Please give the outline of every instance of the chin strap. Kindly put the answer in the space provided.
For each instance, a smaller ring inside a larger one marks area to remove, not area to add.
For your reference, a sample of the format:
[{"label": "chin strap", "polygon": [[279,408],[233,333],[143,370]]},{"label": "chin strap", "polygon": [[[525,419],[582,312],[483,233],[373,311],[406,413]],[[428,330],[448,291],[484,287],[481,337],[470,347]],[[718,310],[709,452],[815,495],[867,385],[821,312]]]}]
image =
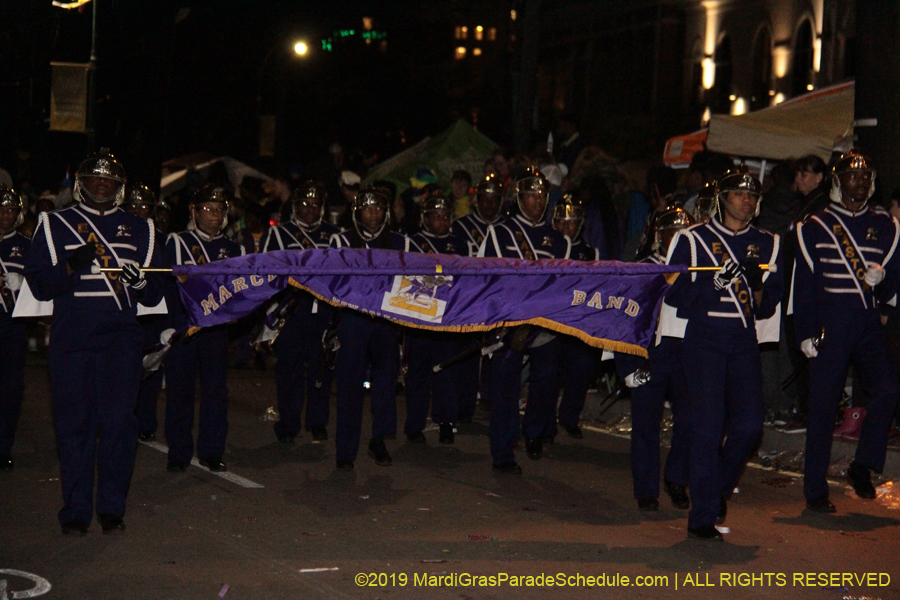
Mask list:
[{"label": "chin strap", "polygon": [[103,205],[108,204],[112,204],[116,206],[120,205],[124,200],[124,184],[120,183],[118,188],[115,194],[106,198],[100,198],[90,193],[77,179],[73,191],[73,196],[77,201],[82,202],[86,198],[95,203]]}]

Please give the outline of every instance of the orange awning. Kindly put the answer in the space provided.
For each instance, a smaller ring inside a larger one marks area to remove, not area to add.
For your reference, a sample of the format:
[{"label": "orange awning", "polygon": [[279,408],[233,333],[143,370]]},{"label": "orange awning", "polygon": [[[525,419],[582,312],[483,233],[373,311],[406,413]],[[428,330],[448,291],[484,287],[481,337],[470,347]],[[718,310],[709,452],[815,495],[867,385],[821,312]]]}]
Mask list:
[{"label": "orange awning", "polygon": [[664,153],[664,163],[668,166],[675,168],[687,168],[689,165],[693,156],[698,152],[704,150],[706,141],[708,136],[708,129],[702,129],[692,133],[676,136],[669,139],[666,143]]}]

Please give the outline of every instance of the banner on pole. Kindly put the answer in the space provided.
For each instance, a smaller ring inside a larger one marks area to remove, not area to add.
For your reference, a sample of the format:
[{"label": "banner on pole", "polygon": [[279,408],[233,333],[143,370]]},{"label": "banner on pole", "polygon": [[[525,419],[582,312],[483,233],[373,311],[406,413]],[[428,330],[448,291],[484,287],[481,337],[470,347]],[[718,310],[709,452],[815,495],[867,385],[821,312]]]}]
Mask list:
[{"label": "banner on pole", "polygon": [[288,250],[238,257],[203,265],[173,267],[174,274],[178,276],[180,293],[192,326],[201,327],[220,325],[248,315],[274,295],[290,287],[305,290],[329,304],[383,318],[411,327],[443,331],[486,331],[494,328],[530,324],[574,336],[596,347],[646,356],[646,349],[654,338],[662,298],[675,276],[687,267],[613,262],[586,262],[554,259],[533,261],[499,258],[476,258],[379,250],[342,248],[332,249]]},{"label": "banner on pole", "polygon": [[50,130],[81,133],[85,133],[87,120],[87,104],[89,64],[57,62],[51,62],[51,95]]}]

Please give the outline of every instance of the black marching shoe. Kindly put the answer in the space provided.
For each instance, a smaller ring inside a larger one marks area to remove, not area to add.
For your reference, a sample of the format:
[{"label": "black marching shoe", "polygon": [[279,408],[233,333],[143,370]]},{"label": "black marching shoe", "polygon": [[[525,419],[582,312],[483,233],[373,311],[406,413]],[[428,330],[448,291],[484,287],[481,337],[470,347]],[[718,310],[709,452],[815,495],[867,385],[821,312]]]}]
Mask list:
[{"label": "black marching shoe", "polygon": [[200,465],[206,467],[209,471],[214,472],[223,472],[227,471],[227,466],[220,458],[214,457],[207,459],[200,459],[199,461]]},{"label": "black marching shoe", "polygon": [[807,500],[806,506],[809,511],[820,513],[836,513],[836,506],[829,500],[828,496],[824,496],[813,500]]},{"label": "black marching shoe", "polygon": [[118,535],[124,533],[126,528],[122,517],[110,515],[98,515],[98,519],[101,525],[103,535]]},{"label": "black marching shoe", "polygon": [[351,471],[354,469],[354,465],[353,461],[347,460],[337,460],[336,465],[336,469],[346,471]]},{"label": "black marching shoe", "polygon": [[849,466],[847,472],[847,477],[858,497],[864,499],[872,499],[876,498],[876,491],[874,486],[871,481],[871,477],[870,470],[866,467],[854,461]]},{"label": "black marching shoe", "polygon": [[664,486],[666,492],[669,496],[674,507],[682,510],[689,509],[690,505],[690,501],[685,486],[679,485],[665,480]]},{"label": "black marching shoe", "polygon": [[455,438],[453,424],[444,423],[440,424],[439,441],[440,444],[454,444]]},{"label": "black marching shoe", "polygon": [[543,451],[543,445],[540,438],[533,438],[525,437],[525,444],[527,455],[531,460],[538,460],[541,458]]},{"label": "black marching shoe", "polygon": [[639,510],[651,512],[652,511],[658,511],[659,507],[659,503],[657,498],[651,497],[646,498],[642,498],[637,500]]},{"label": "black marching shoe", "polygon": [[688,537],[693,539],[717,541],[723,541],[723,536],[716,528],[714,525],[707,525],[696,528],[688,529]]},{"label": "black marching shoe", "polygon": [[392,466],[392,461],[385,444],[383,440],[379,439],[370,440],[368,451],[369,456],[375,459],[376,464],[380,466]]},{"label": "black marching shoe", "polygon": [[415,444],[426,444],[426,439],[422,431],[418,431],[410,434],[406,434],[407,442]]},{"label": "black marching shoe", "polygon": [[62,524],[62,535],[82,537],[86,536],[88,532],[88,524],[82,521],[73,521]]},{"label": "black marching shoe", "polygon": [[716,519],[716,524],[721,524],[725,521],[727,514],[727,502],[724,497],[720,499],[720,505],[718,513]]},{"label": "black marching shoe", "polygon": [[510,462],[495,464],[492,465],[492,472],[499,474],[522,474],[522,468],[514,461]]},{"label": "black marching shoe", "polygon": [[310,430],[312,437],[314,441],[328,441],[328,435],[327,430],[325,426],[313,426]]},{"label": "black marching shoe", "polygon": [[563,429],[564,429],[570,438],[577,439],[583,439],[583,433],[581,429],[578,425],[568,425],[562,424]]},{"label": "black marching shoe", "polygon": [[169,460],[167,464],[167,471],[173,473],[182,473],[186,472],[187,467],[187,463],[181,461],[173,460]]},{"label": "black marching shoe", "polygon": [[0,471],[10,471],[14,469],[14,462],[10,454],[0,454]]},{"label": "black marching shoe", "polygon": [[151,432],[140,432],[139,435],[139,440],[142,442],[148,442],[155,441],[155,433]]}]

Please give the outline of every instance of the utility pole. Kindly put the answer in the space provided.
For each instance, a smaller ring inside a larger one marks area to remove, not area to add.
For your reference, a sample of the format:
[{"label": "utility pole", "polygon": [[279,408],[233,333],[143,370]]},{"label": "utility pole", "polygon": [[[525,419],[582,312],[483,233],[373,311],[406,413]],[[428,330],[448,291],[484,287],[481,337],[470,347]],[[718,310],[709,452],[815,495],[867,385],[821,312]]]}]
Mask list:
[{"label": "utility pole", "polygon": [[513,138],[514,147],[521,151],[529,151],[531,144],[536,111],[538,52],[540,33],[540,16],[541,0],[525,0],[525,15],[522,31],[521,57],[518,96],[515,100],[515,108]]},{"label": "utility pole", "polygon": [[96,147],[96,88],[97,88],[96,77],[97,66],[96,43],[97,19],[99,0],[93,0],[92,15],[91,46],[91,51],[89,64],[88,83],[87,116],[87,125],[86,129],[87,139],[87,155],[93,154]]}]

